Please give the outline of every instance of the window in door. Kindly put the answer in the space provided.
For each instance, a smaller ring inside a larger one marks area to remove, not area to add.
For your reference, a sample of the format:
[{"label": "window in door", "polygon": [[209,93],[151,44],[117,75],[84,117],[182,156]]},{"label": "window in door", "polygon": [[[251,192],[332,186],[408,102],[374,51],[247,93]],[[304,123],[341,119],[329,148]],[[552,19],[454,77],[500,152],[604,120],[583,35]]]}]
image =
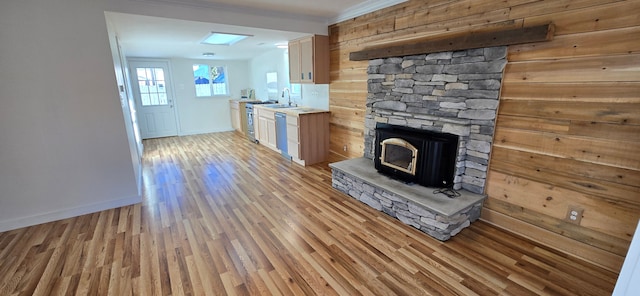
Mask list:
[{"label": "window in door", "polygon": [[168,105],[168,100],[166,90],[166,83],[163,68],[153,68],[136,68],[137,78],[142,106],[155,106]]},{"label": "window in door", "polygon": [[194,64],[193,68],[195,87],[197,97],[218,96],[227,96],[229,93],[228,81],[226,67],[222,66],[211,66],[204,64]]}]

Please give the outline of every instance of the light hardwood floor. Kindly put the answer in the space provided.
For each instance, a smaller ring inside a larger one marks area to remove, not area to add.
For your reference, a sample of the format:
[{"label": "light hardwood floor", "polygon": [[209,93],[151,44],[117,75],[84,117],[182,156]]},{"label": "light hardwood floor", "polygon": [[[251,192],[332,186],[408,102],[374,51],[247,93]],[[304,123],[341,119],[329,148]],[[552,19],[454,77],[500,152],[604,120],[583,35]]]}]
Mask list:
[{"label": "light hardwood floor", "polygon": [[0,295],[259,295],[497,295],[609,295],[613,289],[617,275],[510,234],[478,221],[447,242],[440,242],[331,188],[331,172],[326,163],[305,168],[288,162],[272,151],[254,144],[234,133],[217,133],[203,135],[145,140],[143,203],[31,227],[0,233]]}]

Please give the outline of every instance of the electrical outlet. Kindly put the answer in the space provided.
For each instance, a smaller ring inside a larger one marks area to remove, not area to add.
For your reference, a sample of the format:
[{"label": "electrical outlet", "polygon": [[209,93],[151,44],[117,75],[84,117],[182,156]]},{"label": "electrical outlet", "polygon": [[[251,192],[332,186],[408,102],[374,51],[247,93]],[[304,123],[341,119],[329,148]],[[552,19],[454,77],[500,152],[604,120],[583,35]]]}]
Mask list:
[{"label": "electrical outlet", "polygon": [[348,146],[346,145],[343,146],[343,151],[347,152],[346,151],[348,150]]},{"label": "electrical outlet", "polygon": [[584,209],[581,208],[577,206],[570,205],[567,212],[566,219],[568,222],[579,225],[583,216]]}]

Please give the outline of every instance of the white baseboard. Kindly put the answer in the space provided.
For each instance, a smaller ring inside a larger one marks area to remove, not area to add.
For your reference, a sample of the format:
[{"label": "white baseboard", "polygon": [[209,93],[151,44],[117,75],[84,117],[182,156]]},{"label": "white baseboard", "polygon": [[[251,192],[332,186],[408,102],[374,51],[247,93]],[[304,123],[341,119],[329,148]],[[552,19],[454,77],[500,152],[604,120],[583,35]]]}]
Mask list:
[{"label": "white baseboard", "polygon": [[3,232],[11,230],[35,225],[55,221],[78,216],[129,205],[142,202],[142,196],[135,196],[133,197],[123,198],[115,200],[111,200],[104,202],[97,203],[71,208],[58,210],[50,212],[14,219],[0,221],[0,232]]}]

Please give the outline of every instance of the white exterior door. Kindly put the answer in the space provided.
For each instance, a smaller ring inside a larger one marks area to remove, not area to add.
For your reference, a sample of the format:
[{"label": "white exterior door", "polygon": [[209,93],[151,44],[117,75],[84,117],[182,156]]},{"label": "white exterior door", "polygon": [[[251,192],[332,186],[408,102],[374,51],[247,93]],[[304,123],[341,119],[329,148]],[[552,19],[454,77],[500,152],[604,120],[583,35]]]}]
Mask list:
[{"label": "white exterior door", "polygon": [[150,61],[130,60],[129,65],[134,94],[136,99],[137,111],[137,119],[139,126],[141,136],[143,139],[173,136],[177,135],[176,115],[174,105],[173,93],[170,88],[171,84],[170,79],[169,65],[168,61]]}]

